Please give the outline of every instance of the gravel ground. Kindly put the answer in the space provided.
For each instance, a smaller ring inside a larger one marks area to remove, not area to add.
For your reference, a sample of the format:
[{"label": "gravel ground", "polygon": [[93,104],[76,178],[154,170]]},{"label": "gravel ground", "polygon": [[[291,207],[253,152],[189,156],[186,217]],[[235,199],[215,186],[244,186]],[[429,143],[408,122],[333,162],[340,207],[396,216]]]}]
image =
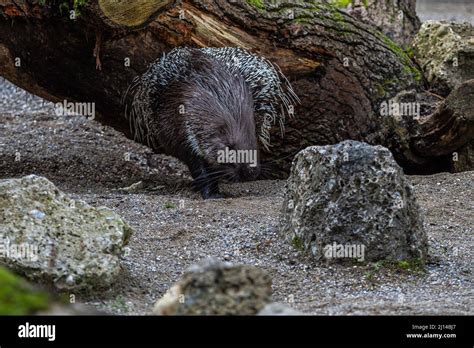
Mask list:
[{"label": "gravel ground", "polygon": [[[29,96],[5,82],[0,82],[0,178],[19,177],[33,173],[47,177],[73,198],[83,200],[95,206],[104,205],[114,210],[126,219],[135,231],[123,260],[123,275],[111,289],[95,294],[79,295],[80,300],[112,313],[123,314],[149,314],[154,303],[182,274],[187,267],[209,255],[237,263],[254,264],[268,271],[273,279],[274,300],[285,303],[306,313],[335,315],[360,314],[470,314],[474,314],[473,268],[474,222],[473,182],[474,172],[456,174],[442,173],[431,176],[410,176],[425,217],[425,225],[430,241],[429,262],[425,271],[411,271],[374,264],[361,266],[327,265],[317,264],[284,243],[278,234],[278,221],[284,181],[263,181],[226,185],[221,190],[231,198],[204,202],[190,187],[191,180],[185,167],[174,158],[152,154],[150,150],[127,139],[112,129],[80,116],[56,116],[51,105],[34,96]],[[120,189],[140,181],[141,185],[130,193]]]}]

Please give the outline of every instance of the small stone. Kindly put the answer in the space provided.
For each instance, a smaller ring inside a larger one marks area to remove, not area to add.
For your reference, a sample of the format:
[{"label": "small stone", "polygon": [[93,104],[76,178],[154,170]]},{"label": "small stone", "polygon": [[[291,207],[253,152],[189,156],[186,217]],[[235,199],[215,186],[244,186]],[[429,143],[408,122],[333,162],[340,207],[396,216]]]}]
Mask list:
[{"label": "small stone", "polygon": [[42,219],[46,216],[45,213],[42,212],[38,210],[34,209],[29,212],[30,215],[37,219]]},{"label": "small stone", "polygon": [[122,191],[130,193],[136,192],[141,189],[144,187],[142,186],[144,186],[142,181],[139,181],[127,187],[119,188],[119,191]]},{"label": "small stone", "polygon": [[73,286],[75,283],[73,275],[68,275],[66,279],[66,284],[70,286]]}]

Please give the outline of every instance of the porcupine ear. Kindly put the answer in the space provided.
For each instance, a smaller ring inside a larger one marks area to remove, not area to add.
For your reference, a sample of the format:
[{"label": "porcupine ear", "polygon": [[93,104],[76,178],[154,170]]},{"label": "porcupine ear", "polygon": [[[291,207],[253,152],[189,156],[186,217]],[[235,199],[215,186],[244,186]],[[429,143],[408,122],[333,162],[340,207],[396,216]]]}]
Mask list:
[{"label": "porcupine ear", "polygon": [[270,130],[272,126],[278,122],[283,136],[286,117],[293,117],[292,105],[301,102],[279,67],[262,57],[258,56],[238,47],[225,47],[223,48],[203,48],[202,51],[219,60],[226,65],[237,68],[248,84],[250,88],[254,102],[255,118],[255,123],[259,129],[258,133],[258,137],[263,147],[268,150],[271,145],[270,138]]}]

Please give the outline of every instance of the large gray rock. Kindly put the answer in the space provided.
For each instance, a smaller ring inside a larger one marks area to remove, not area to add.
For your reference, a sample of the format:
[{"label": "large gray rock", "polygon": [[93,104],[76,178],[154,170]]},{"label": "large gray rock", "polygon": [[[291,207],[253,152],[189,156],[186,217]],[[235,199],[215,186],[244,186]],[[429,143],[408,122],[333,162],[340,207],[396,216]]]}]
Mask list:
[{"label": "large gray rock", "polygon": [[425,76],[430,83],[433,90],[442,95],[446,96],[454,89],[460,86],[463,82],[474,78],[474,27],[468,23],[459,24],[458,23],[427,21],[422,26],[415,39],[413,44],[417,59],[425,72]]},{"label": "large gray rock", "polygon": [[427,240],[419,210],[411,187],[404,176],[402,170],[394,160],[389,150],[380,146],[373,146],[355,141],[345,141],[334,146],[315,146],[304,149],[295,157],[286,189],[282,212],[281,229],[285,236],[294,246],[311,254],[318,259],[330,259],[342,257],[353,257],[360,261],[387,260],[414,260],[423,261],[427,253]]},{"label": "large gray rock", "polygon": [[227,262],[222,262],[211,258],[204,260],[188,269],[181,279],[172,287],[166,293],[155,305],[153,313],[157,315],[256,315],[270,300],[272,291],[271,286],[271,278],[263,271],[253,266],[247,265],[233,265]]},{"label": "large gray rock", "polygon": [[23,178],[0,180],[0,263],[24,275],[29,279],[50,282],[59,289],[85,289],[106,287],[111,285],[119,274],[122,247],[127,243],[131,231],[127,224],[114,212],[104,207],[95,208],[83,202],[70,199],[45,178],[31,175]]}]

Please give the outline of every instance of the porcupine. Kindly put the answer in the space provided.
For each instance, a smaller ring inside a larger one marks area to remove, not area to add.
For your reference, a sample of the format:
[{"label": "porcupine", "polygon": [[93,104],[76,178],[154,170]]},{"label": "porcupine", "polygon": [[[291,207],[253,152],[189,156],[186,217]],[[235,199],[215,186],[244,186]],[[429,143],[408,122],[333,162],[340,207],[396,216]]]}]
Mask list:
[{"label": "porcupine", "polygon": [[[288,81],[279,68],[263,58],[240,48],[227,47],[221,48],[196,48],[180,47],[172,50],[155,61],[142,76],[136,77],[125,94],[125,99],[129,94],[131,101],[126,110],[126,114],[136,140],[150,146],[154,151],[174,156],[186,164],[190,170],[195,185],[205,199],[222,197],[219,191],[218,182],[221,178],[237,181],[255,180],[260,172],[259,155],[259,142],[266,150],[270,145],[270,127],[278,121],[283,133],[286,116],[292,116],[292,105],[299,100]],[[254,151],[257,155],[257,165],[253,167],[246,163],[218,163],[218,152],[227,149],[236,151],[243,150]]]}]

